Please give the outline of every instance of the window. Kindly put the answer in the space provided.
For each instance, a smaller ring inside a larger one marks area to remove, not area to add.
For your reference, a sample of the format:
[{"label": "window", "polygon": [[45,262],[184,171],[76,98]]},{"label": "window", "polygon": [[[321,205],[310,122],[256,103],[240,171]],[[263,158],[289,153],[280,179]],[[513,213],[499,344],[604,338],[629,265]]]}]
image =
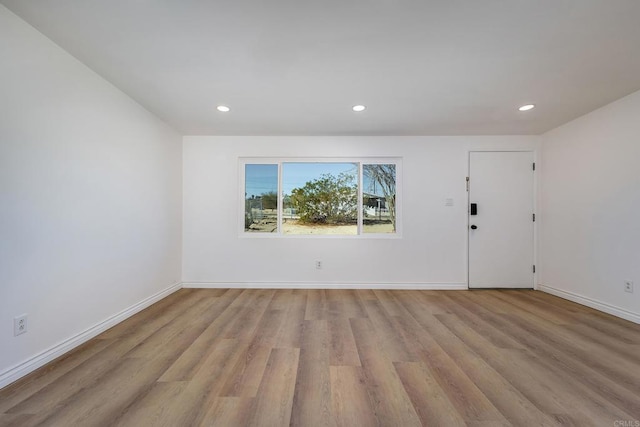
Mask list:
[{"label": "window", "polygon": [[391,163],[381,164],[363,164],[363,233],[394,233],[396,230],[396,164]]},{"label": "window", "polygon": [[278,226],[278,165],[272,164],[245,164],[245,194],[244,199],[245,203],[244,214],[245,229],[249,232],[265,232],[270,233],[276,231]]},{"label": "window", "polygon": [[399,198],[397,193],[400,159],[335,159],[321,161],[302,159],[240,159],[241,180],[243,193],[243,235],[263,236],[322,235],[345,236],[399,236]]}]

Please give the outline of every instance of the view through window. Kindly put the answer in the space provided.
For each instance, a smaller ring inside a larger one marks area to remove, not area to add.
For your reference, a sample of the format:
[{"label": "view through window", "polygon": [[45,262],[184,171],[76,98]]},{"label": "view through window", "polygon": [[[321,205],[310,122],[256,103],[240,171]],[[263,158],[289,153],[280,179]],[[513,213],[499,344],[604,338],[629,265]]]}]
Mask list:
[{"label": "view through window", "polygon": [[251,232],[267,232],[269,233],[277,231],[278,223],[278,164],[247,164],[245,167],[245,230]]},{"label": "view through window", "polygon": [[295,235],[348,235],[371,234],[396,234],[398,226],[397,203],[397,160],[382,163],[359,161],[288,161],[259,163],[247,160],[244,164],[244,233]]},{"label": "view through window", "polygon": [[396,229],[396,164],[364,164],[363,169],[363,233],[395,233]]}]

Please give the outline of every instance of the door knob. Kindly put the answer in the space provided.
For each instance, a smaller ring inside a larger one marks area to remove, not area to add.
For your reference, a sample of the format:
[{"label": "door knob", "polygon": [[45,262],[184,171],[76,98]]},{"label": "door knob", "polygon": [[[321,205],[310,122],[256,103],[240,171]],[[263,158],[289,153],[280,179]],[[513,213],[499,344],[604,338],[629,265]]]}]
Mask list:
[{"label": "door knob", "polygon": [[471,225],[470,228],[474,230],[478,228],[476,225]]}]

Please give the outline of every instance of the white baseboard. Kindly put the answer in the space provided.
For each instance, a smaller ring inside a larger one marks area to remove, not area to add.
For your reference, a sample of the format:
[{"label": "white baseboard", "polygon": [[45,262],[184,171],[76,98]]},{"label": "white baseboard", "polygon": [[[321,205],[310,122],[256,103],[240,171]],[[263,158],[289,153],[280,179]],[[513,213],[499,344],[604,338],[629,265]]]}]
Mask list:
[{"label": "white baseboard", "polygon": [[546,285],[538,285],[538,290],[566,299],[615,316],[635,323],[640,324],[640,314],[628,311],[610,304],[559,289]]},{"label": "white baseboard", "polygon": [[467,283],[406,283],[400,282],[396,283],[346,282],[337,283],[333,282],[183,282],[183,288],[241,288],[254,289],[258,288],[271,289],[377,289],[400,290],[467,290]]},{"label": "white baseboard", "polygon": [[23,362],[0,373],[0,389],[19,379],[58,357],[84,343],[94,337],[128,318],[183,287],[181,283],[176,283],[161,291],[135,304],[130,307],[83,331],[65,340],[30,358]]}]

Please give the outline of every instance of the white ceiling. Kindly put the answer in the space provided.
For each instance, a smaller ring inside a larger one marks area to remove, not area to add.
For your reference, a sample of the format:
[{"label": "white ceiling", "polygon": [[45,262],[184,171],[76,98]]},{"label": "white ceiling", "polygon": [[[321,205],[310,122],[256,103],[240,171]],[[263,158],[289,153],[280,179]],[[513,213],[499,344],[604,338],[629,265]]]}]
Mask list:
[{"label": "white ceiling", "polygon": [[[539,134],[640,89],[640,0],[168,0],[0,0],[4,5],[183,134],[238,135],[404,135]],[[517,111],[517,106],[534,102],[538,108],[526,113]],[[353,113],[351,106],[364,103],[368,108],[364,113]],[[221,103],[230,106],[230,113],[220,113],[214,108]]]}]

